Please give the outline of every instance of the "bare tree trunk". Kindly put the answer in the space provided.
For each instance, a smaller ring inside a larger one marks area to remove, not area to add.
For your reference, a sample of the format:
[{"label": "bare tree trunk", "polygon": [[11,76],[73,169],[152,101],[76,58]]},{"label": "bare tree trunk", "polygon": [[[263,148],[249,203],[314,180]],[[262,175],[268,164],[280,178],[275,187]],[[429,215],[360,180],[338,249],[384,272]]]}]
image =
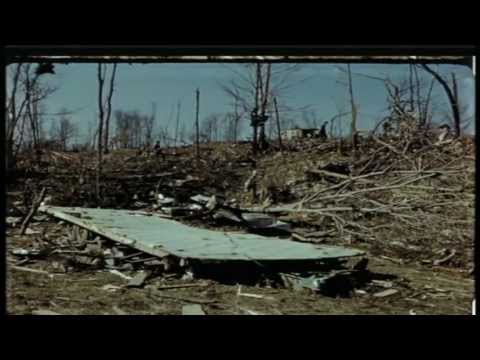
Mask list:
[{"label": "bare tree trunk", "polygon": [[177,146],[178,133],[179,129],[180,115],[181,104],[180,101],[178,101],[177,106],[177,115],[176,122],[175,133],[174,144],[174,148],[178,147]]},{"label": "bare tree trunk", "polygon": [[280,121],[279,114],[276,97],[274,97],[273,101],[275,110],[276,118],[277,129],[278,135],[278,140],[280,149],[283,151],[283,146],[282,142],[281,135]]},{"label": "bare tree trunk", "polygon": [[424,106],[421,116],[421,121],[423,125],[427,125],[429,112],[431,97],[432,92],[435,80],[433,79],[432,79],[427,95]]},{"label": "bare tree trunk", "polygon": [[200,157],[199,140],[199,105],[200,91],[197,87],[196,94],[196,149],[197,167],[199,164]]},{"label": "bare tree trunk", "polygon": [[96,181],[96,193],[97,205],[100,201],[100,179],[102,168],[102,150],[103,132],[104,112],[103,103],[102,98],[103,100],[103,94],[104,78],[105,74],[102,74],[102,64],[98,64],[98,70],[97,75],[99,87],[98,94],[99,119],[98,126],[98,141],[97,158]]},{"label": "bare tree trunk", "polygon": [[107,113],[105,119],[105,123],[104,144],[104,152],[106,155],[109,151],[109,130],[110,126],[111,108],[111,103],[114,90],[114,82],[116,73],[116,69],[117,65],[116,62],[113,66],[112,74],[111,75],[109,92],[107,102]]},{"label": "bare tree trunk", "polygon": [[411,64],[409,64],[409,85],[410,103],[410,111],[413,112],[414,110],[414,96],[413,77],[413,65]]},{"label": "bare tree trunk", "polygon": [[238,105],[238,101],[235,97],[234,112],[234,117],[235,115],[234,122],[234,133],[233,137],[234,143],[237,143],[238,121],[239,123]]},{"label": "bare tree trunk", "polygon": [[433,70],[426,64],[421,64],[422,68],[433,76],[441,85],[446,93],[450,103],[452,111],[453,118],[455,129],[455,137],[460,136],[460,114],[458,104],[454,94],[450,88],[448,84],[438,73]]},{"label": "bare tree trunk", "polygon": [[[456,74],[452,72],[451,74],[452,78],[453,96],[454,94],[455,103],[458,110],[460,108],[459,101],[457,83],[455,75]],[[458,137],[461,135],[461,127],[460,120],[461,122],[460,115],[459,114],[458,118],[454,118],[454,126],[455,136]]]},{"label": "bare tree trunk", "polygon": [[357,115],[357,111],[356,106],[354,101],[353,92],[351,73],[350,64],[347,65],[348,75],[348,85],[350,96],[351,107],[352,113],[351,134],[352,148],[352,157],[354,161],[357,159],[357,132],[356,125]]},{"label": "bare tree trunk", "polygon": [[[268,105],[269,91],[271,72],[271,64],[267,64],[267,73],[265,83],[265,88],[263,92],[262,90],[262,95],[263,97],[261,107],[261,112],[262,118],[264,118],[266,113],[266,109]],[[266,148],[265,128],[265,124],[263,121],[260,127],[260,146],[262,150]]]},{"label": "bare tree trunk", "polygon": [[[259,62],[256,67],[256,76],[255,99],[255,104],[254,108],[255,114],[257,117],[259,115],[260,105],[260,101],[259,96],[261,96],[260,91],[261,93],[261,65]],[[253,136],[252,142],[254,155],[255,154],[256,154],[258,147],[257,139],[258,129],[257,118],[252,118]]]},{"label": "bare tree trunk", "polygon": [[15,130],[16,125],[18,121],[18,116],[16,106],[16,96],[21,69],[22,64],[18,63],[13,76],[13,81],[12,90],[7,108],[6,115],[6,138],[5,140],[6,160],[5,164],[7,172],[11,170],[15,167],[14,145],[13,141]]},{"label": "bare tree trunk", "polygon": [[[421,93],[420,89],[421,87],[420,80],[418,74],[417,68],[415,67],[414,66],[414,70],[416,82],[416,87],[417,95],[416,93],[417,103],[418,113],[420,116],[421,112],[421,106],[422,108],[421,101]],[[425,119],[421,118],[420,119],[420,126],[424,126],[425,124]]]}]

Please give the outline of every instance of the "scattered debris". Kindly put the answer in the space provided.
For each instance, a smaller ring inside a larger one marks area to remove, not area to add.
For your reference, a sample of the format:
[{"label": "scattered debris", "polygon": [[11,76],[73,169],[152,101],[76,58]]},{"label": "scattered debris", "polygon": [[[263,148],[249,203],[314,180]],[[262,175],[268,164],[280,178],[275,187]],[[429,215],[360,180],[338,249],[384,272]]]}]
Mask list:
[{"label": "scattered debris", "polygon": [[399,291],[395,289],[386,289],[388,290],[381,291],[374,294],[373,295],[374,297],[381,298],[387,297],[398,293]]},{"label": "scattered debris", "polygon": [[33,312],[32,310],[32,315],[51,315],[55,316],[58,315],[62,315],[62,314],[49,310],[34,310]]},{"label": "scattered debris", "polygon": [[208,284],[204,283],[201,283],[197,284],[186,284],[168,285],[164,285],[156,287],[157,290],[176,289],[181,288],[203,287],[208,286]]},{"label": "scattered debris", "polygon": [[163,294],[156,292],[152,294],[154,297],[167,299],[191,303],[208,304],[212,304],[216,302],[218,301],[216,300],[211,300],[195,299],[183,297],[168,295]]},{"label": "scattered debris", "polygon": [[241,310],[244,314],[249,315],[265,315],[265,314],[251,310],[243,308],[244,307],[237,306],[238,309]]},{"label": "scattered debris", "polygon": [[116,305],[115,304],[112,308],[112,309],[116,315],[128,315],[128,313],[122,310]]},{"label": "scattered debris", "polygon": [[190,305],[184,305],[182,308],[182,315],[206,315],[201,306],[202,305],[197,304],[194,304]]},{"label": "scattered debris", "polygon": [[20,271],[29,272],[39,274],[47,275],[51,278],[55,277],[53,276],[55,275],[48,272],[47,271],[34,269],[23,267],[12,265],[10,265],[9,268],[14,269]]},{"label": "scattered debris", "polygon": [[[138,159],[108,160],[105,165],[104,202],[100,205],[93,202],[88,177],[78,186],[78,177],[63,171],[63,167],[77,167],[74,154],[66,156],[51,155],[60,166],[50,167],[47,181],[40,176],[32,186],[31,195],[19,193],[13,199],[6,225],[16,228],[27,213],[35,212],[33,195],[46,188],[50,195],[42,201],[40,210],[46,215],[33,215],[23,231],[33,244],[15,243],[16,248],[7,250],[21,263],[9,260],[18,270],[54,276],[43,269],[51,270],[56,275],[95,270],[108,271],[129,281],[128,286],[98,285],[102,290],[126,294],[151,293],[152,297],[187,303],[211,305],[217,301],[177,296],[175,288],[188,295],[203,287],[200,294],[210,298],[211,287],[201,281],[205,279],[232,285],[303,289],[316,294],[334,297],[355,294],[360,302],[389,297],[404,289],[401,282],[385,276],[376,277],[367,270],[368,258],[364,257],[351,268],[345,269],[336,263],[365,254],[367,249],[371,258],[387,260],[397,265],[424,264],[450,267],[427,270],[441,272],[472,264],[468,231],[474,211],[474,172],[464,164],[475,145],[464,145],[457,140],[432,148],[432,139],[413,134],[408,138],[381,137],[361,138],[358,162],[341,153],[350,147],[347,140],[337,153],[337,140],[320,143],[313,138],[287,142],[283,153],[260,153],[253,159],[244,144],[219,144],[220,152],[206,144],[198,170],[191,166],[188,149],[165,149],[165,159],[143,163]],[[456,295],[439,286],[421,288],[419,295],[410,295],[417,302]],[[262,294],[242,293],[239,286],[236,296],[252,298],[251,302],[276,299]],[[61,220],[55,228],[44,229],[38,222],[51,221],[51,216]],[[148,274],[161,280],[145,287]],[[18,267],[30,261],[43,270]],[[257,311],[239,308],[244,314],[261,315]],[[390,269],[400,268],[384,262],[378,265]],[[67,205],[72,207],[52,207],[49,203]],[[8,229],[13,236],[18,237],[17,229]],[[246,167],[253,164],[255,169],[250,174]],[[350,248],[341,246],[347,238]],[[144,289],[131,291],[127,287],[139,287]],[[94,167],[86,161],[83,168]],[[114,313],[126,313],[117,307]],[[402,312],[417,313],[407,308]]]},{"label": "scattered debris", "polygon": [[21,218],[19,217],[6,217],[6,219],[5,220],[7,225],[12,227],[16,227],[16,226],[21,220]]},{"label": "scattered debris", "polygon": [[35,256],[40,254],[40,251],[38,250],[30,250],[19,248],[18,249],[14,249],[12,250],[12,254],[18,256]]},{"label": "scattered debris", "polygon": [[124,288],[120,286],[110,285],[112,284],[107,284],[101,287],[103,288],[100,289],[111,292],[115,292]]},{"label": "scattered debris", "polygon": [[434,266],[438,266],[444,264],[448,262],[455,256],[456,252],[456,251],[454,248],[450,253],[450,254],[443,258],[442,259],[434,260],[433,263]]},{"label": "scattered debris", "polygon": [[269,215],[260,213],[243,213],[242,218],[246,221],[248,226],[253,229],[262,229],[281,230],[287,232],[291,232],[291,225],[287,223],[277,220],[273,217]]},{"label": "scattered debris", "polygon": [[275,300],[275,298],[269,296],[257,295],[259,294],[243,293],[241,291],[241,287],[239,284],[237,292],[237,296],[241,296],[255,298],[260,299],[271,300]]},{"label": "scattered debris", "polygon": [[125,286],[130,287],[142,287],[147,278],[152,274],[148,271],[140,271],[142,272],[138,272],[134,277],[130,279],[128,284]]},{"label": "scattered debris", "polygon": [[120,272],[120,271],[113,269],[114,270],[109,270],[110,273],[121,277],[122,278],[126,280],[130,280],[129,281],[133,279],[133,278]]},{"label": "scattered debris", "polygon": [[371,281],[372,283],[372,284],[385,288],[391,288],[393,287],[393,283],[388,281],[379,280],[375,280],[375,279]]},{"label": "scattered debris", "polygon": [[46,192],[46,188],[44,186],[41,191],[37,198],[34,201],[30,210],[28,214],[24,220],[21,227],[20,232],[21,235],[24,235],[30,222],[40,206],[45,196]]},{"label": "scattered debris", "polygon": [[38,234],[41,232],[33,230],[30,228],[26,228],[23,232],[23,234],[30,235]]}]

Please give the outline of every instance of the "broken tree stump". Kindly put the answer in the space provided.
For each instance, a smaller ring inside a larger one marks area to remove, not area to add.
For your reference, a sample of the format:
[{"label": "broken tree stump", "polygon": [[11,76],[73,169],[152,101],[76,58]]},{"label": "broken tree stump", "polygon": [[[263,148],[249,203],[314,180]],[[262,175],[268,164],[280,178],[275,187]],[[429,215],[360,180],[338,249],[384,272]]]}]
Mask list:
[{"label": "broken tree stump", "polygon": [[45,197],[46,188],[44,186],[41,191],[39,195],[34,201],[30,210],[30,211],[24,220],[22,224],[22,226],[20,232],[21,235],[24,235],[29,223],[33,217],[40,206],[42,202]]}]

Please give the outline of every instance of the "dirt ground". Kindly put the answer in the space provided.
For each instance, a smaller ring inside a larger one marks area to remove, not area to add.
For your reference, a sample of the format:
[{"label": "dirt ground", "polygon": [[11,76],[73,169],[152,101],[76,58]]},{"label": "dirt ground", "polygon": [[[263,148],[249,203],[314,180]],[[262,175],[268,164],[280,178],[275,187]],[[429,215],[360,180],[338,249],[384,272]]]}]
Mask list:
[{"label": "dirt ground", "polygon": [[[371,286],[357,289],[348,297],[330,297],[314,293],[310,290],[300,290],[242,285],[241,292],[258,296],[238,296],[238,286],[202,279],[184,280],[175,274],[151,277],[143,288],[126,288],[126,280],[103,269],[75,269],[71,272],[61,273],[52,270],[52,258],[42,258],[25,261],[11,253],[12,249],[31,248],[45,234],[50,234],[50,240],[60,237],[64,226],[58,224],[58,220],[49,217],[32,223],[33,235],[19,235],[19,225],[7,227],[7,313],[12,314],[30,314],[38,310],[47,310],[66,315],[132,315],[137,314],[180,315],[185,304],[200,304],[205,314],[220,315],[249,314],[287,315],[328,314],[468,315],[472,313],[472,302],[474,295],[473,263],[474,181],[474,144],[463,146],[439,151],[431,160],[425,156],[423,168],[440,168],[446,174],[405,189],[395,189],[382,197],[363,197],[359,201],[401,203],[406,212],[395,214],[403,221],[395,221],[385,216],[345,217],[342,232],[335,228],[338,224],[319,217],[292,214],[279,217],[292,223],[295,231],[317,231],[325,228],[335,232],[334,236],[323,238],[322,243],[361,249],[367,252],[369,271],[385,276],[392,275],[395,293],[384,297],[374,296],[386,288]],[[192,149],[180,149],[169,152],[164,160],[136,156],[133,151],[118,152],[107,156],[102,207],[138,209],[151,206],[154,190],[179,199],[186,199],[195,194],[220,194],[245,206],[260,205],[274,191],[274,204],[291,203],[333,186],[329,180],[305,179],[305,173],[325,162],[349,158],[320,145],[281,153],[272,152],[253,162],[248,151],[249,145],[222,145],[202,151],[203,163],[196,166]],[[32,196],[45,186],[53,205],[95,207],[93,191],[94,168],[88,155],[56,153],[44,162],[40,169],[27,157],[20,162],[20,175],[8,187],[9,204],[17,204],[7,208],[9,216],[23,217],[31,204]],[[251,199],[251,193],[243,191],[243,184],[252,171],[252,161],[259,174],[259,200]],[[381,165],[384,160],[397,164],[389,152],[386,157],[377,159],[375,154],[369,156]],[[208,227],[215,226],[202,219],[184,222]],[[357,205],[344,201],[327,205],[334,206]],[[38,269],[46,273],[34,273],[19,269],[23,268]],[[161,289],[171,285],[194,285],[190,287]],[[176,181],[182,185],[176,187],[171,184]],[[430,202],[437,204],[433,209],[429,207]],[[339,189],[352,192],[356,188]],[[399,167],[399,172],[410,170]]]},{"label": "dirt ground", "polygon": [[[355,293],[349,298],[334,298],[316,294],[309,290],[296,291],[289,289],[243,286],[240,292],[265,296],[265,298],[257,298],[237,295],[238,287],[201,279],[195,280],[183,280],[176,276],[166,277],[152,277],[144,288],[125,288],[128,281],[105,270],[81,270],[65,274],[54,273],[48,274],[21,271],[12,266],[13,260],[9,255],[7,270],[7,313],[12,314],[30,314],[36,310],[48,310],[65,315],[181,315],[183,305],[200,304],[206,314],[223,315],[246,314],[250,311],[260,314],[276,315],[377,314],[413,315],[450,314],[466,315],[471,314],[471,306],[474,290],[474,278],[466,270],[443,267],[431,267],[423,264],[413,263],[402,265],[381,257],[370,257],[369,271],[385,275],[394,275],[397,279],[395,288],[399,292],[384,298],[376,298],[370,293]],[[10,230],[8,236],[8,249],[21,248],[32,242],[32,235],[19,236],[17,230]],[[49,270],[50,260],[47,259],[21,265],[33,269]],[[156,290],[160,286],[195,284],[199,287]],[[56,226],[55,222],[46,222],[36,228],[44,226]],[[117,286],[113,290],[102,288],[107,285]]]}]

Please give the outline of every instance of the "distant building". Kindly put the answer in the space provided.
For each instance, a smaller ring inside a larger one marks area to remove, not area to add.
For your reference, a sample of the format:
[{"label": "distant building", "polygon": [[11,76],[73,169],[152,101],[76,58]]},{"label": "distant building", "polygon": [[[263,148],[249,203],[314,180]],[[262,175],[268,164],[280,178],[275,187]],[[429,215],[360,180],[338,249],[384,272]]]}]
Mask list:
[{"label": "distant building", "polygon": [[282,140],[290,140],[304,138],[309,138],[318,137],[320,134],[320,130],[315,128],[311,129],[292,128],[294,129],[290,129],[284,130],[281,134]]}]

